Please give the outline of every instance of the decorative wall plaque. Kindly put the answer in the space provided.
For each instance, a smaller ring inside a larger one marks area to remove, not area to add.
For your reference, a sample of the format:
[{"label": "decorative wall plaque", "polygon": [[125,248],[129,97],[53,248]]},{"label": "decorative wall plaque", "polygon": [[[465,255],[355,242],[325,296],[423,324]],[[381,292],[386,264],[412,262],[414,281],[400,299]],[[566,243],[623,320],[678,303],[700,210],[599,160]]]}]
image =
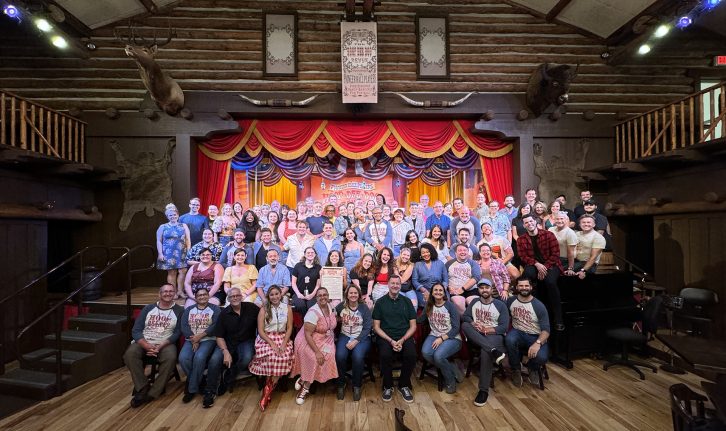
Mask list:
[{"label": "decorative wall plaque", "polygon": [[377,22],[341,22],[341,60],[342,82],[342,103],[377,103],[378,90],[377,81]]},{"label": "decorative wall plaque", "polygon": [[419,79],[449,79],[449,51],[448,22],[447,17],[430,17],[417,15],[416,20],[417,42],[417,75]]},{"label": "decorative wall plaque", "polygon": [[297,76],[297,16],[294,12],[288,14],[265,14],[263,31],[264,57],[264,70],[263,72],[265,76]]}]

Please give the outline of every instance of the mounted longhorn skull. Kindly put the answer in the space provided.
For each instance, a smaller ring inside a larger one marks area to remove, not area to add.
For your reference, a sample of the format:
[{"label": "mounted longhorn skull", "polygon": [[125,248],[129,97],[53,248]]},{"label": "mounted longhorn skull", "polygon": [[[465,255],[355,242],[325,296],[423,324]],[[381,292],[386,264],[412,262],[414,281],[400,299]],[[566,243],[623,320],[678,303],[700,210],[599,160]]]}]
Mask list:
[{"label": "mounted longhorn skull", "polygon": [[184,105],[184,94],[177,82],[161,69],[154,58],[158,48],[167,44],[171,41],[173,32],[170,25],[167,39],[160,43],[158,42],[154,31],[153,41],[149,41],[136,33],[133,26],[129,24],[127,38],[122,38],[114,28],[115,38],[125,44],[125,54],[136,62],[142,81],[159,108],[163,109],[168,115],[176,115]]},{"label": "mounted longhorn skull", "polygon": [[242,99],[257,106],[282,107],[303,107],[307,106],[316,99],[320,95],[315,95],[309,98],[302,100],[298,101],[294,101],[289,99],[271,99],[263,100],[253,99],[244,95],[239,95]]},{"label": "mounted longhorn skull", "polygon": [[434,100],[417,101],[410,98],[400,93],[392,93],[398,96],[407,103],[412,106],[418,107],[429,108],[445,108],[458,106],[468,99],[472,95],[476,92],[470,92],[463,97],[459,99],[454,101]]},{"label": "mounted longhorn skull", "polygon": [[570,85],[577,75],[579,67],[579,62],[576,69],[569,65],[558,65],[546,63],[541,65],[532,73],[527,87],[526,100],[527,107],[531,110],[535,117],[539,117],[552,103],[558,107],[564,104],[568,101],[568,93]]}]

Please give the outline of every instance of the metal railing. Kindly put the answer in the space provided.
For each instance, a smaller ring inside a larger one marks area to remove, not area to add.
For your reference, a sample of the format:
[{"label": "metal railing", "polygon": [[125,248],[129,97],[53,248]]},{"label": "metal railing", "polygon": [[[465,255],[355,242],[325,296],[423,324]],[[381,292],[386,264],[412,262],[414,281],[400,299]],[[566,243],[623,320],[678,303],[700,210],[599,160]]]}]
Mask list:
[{"label": "metal railing", "polygon": [[69,115],[59,112],[4,90],[0,90],[0,144],[18,148],[79,163],[85,163],[85,129],[88,124]]},{"label": "metal railing", "polygon": [[726,110],[726,81],[661,107],[631,118],[614,126],[616,154],[615,158],[617,164],[688,147],[724,137]]}]

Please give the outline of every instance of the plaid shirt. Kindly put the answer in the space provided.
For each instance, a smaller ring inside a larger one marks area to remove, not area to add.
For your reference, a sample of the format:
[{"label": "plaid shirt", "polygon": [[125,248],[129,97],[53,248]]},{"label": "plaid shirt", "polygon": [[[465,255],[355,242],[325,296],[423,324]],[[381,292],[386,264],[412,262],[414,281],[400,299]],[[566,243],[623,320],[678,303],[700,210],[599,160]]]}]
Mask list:
[{"label": "plaid shirt", "polygon": [[[559,246],[556,236],[551,232],[539,228],[537,236],[539,250],[545,261],[540,263],[544,264],[548,269],[555,266],[562,272],[563,270],[559,256]],[[528,232],[520,236],[517,240],[517,249],[519,257],[525,265],[534,265],[536,262],[531,237]]]}]

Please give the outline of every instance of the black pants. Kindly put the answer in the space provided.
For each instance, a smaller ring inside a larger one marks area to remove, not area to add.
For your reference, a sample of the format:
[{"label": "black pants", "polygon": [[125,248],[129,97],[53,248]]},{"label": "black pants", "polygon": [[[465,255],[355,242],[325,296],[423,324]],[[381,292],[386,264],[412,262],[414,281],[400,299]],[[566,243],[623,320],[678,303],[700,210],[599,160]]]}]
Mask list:
[{"label": "black pants", "polygon": [[378,337],[377,345],[379,350],[380,366],[383,379],[383,388],[393,388],[393,368],[392,366],[394,354],[400,353],[401,357],[401,369],[398,388],[405,387],[411,388],[411,377],[417,361],[416,347],[413,338],[410,338],[404,342],[401,352],[394,352],[391,344],[380,337]]},{"label": "black pants", "polygon": [[534,292],[535,297],[547,303],[552,314],[551,318],[555,325],[563,323],[561,301],[559,288],[557,282],[561,273],[558,267],[550,267],[547,272],[546,277],[542,280],[538,280],[538,275],[537,268],[533,265],[529,265],[524,268],[523,276],[538,281],[537,287]]}]

